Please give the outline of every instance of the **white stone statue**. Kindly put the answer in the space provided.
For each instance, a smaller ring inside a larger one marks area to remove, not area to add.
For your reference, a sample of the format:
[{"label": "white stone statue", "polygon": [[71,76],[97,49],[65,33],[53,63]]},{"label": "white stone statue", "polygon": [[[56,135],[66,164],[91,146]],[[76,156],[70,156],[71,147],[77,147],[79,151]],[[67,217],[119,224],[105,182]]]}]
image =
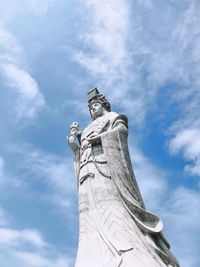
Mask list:
[{"label": "white stone statue", "polygon": [[73,123],[71,127],[71,131],[68,142],[74,153],[74,157],[75,169],[77,177],[79,205],[79,243],[75,267],[164,267],[168,266],[175,267],[179,267],[177,260],[170,251],[170,247],[162,232],[163,225],[160,218],[146,210],[134,175],[130,159],[127,142],[128,130],[128,121],[126,116],[111,112],[110,104],[104,96],[95,88],[88,94],[89,98],[89,110],[93,121],[81,133],[78,128],[78,123]]}]

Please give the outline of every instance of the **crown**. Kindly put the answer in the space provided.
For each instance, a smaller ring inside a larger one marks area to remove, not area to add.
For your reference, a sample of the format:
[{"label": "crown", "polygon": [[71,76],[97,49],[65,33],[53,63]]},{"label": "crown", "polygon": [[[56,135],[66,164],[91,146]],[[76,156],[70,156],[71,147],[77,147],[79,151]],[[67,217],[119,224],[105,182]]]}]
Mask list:
[{"label": "crown", "polygon": [[111,106],[109,102],[103,94],[99,93],[98,89],[96,88],[92,89],[92,90],[88,92],[88,106],[90,110],[91,105],[95,102],[99,102],[106,110],[110,112],[111,110]]}]

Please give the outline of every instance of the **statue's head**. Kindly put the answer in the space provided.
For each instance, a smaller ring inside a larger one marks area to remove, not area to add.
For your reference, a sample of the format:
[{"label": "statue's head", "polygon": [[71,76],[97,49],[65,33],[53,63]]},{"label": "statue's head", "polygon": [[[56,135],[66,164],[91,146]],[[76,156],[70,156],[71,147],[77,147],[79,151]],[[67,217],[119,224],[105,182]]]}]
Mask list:
[{"label": "statue's head", "polygon": [[111,107],[110,104],[104,95],[99,93],[98,89],[96,88],[94,89],[88,93],[88,105],[91,116],[94,119],[103,115],[107,112],[109,112],[111,111]]}]

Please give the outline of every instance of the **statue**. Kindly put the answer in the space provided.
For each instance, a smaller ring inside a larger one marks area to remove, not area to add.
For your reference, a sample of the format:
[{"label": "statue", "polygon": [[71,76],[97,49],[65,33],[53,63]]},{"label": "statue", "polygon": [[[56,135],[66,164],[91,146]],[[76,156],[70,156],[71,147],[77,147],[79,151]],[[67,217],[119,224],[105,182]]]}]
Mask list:
[{"label": "statue", "polygon": [[74,122],[71,127],[71,131],[68,140],[69,145],[74,153],[74,161],[77,181],[79,204],[79,243],[75,267],[164,267],[168,266],[175,267],[179,267],[177,260],[170,251],[170,246],[162,233],[163,224],[159,217],[146,210],[133,171],[129,154],[127,142],[128,130],[128,118],[124,115],[120,115],[111,111],[111,106],[107,99],[95,88],[88,95],[89,110],[93,121],[80,133],[78,123]]}]

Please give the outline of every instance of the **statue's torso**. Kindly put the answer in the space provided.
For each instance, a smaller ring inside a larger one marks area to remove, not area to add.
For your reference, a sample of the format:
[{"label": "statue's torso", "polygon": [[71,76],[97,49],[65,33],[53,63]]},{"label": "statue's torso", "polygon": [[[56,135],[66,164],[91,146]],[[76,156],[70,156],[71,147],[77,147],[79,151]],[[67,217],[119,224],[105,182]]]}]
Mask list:
[{"label": "statue's torso", "polygon": [[[116,118],[117,118],[118,114],[114,112],[110,112],[108,113],[107,113],[103,116],[100,117],[88,124],[88,125],[83,131],[81,137],[81,146],[82,146],[85,139],[86,138],[93,134],[99,134],[102,130],[103,129],[105,131],[110,129],[113,122]],[[104,129],[105,125],[107,127]]]},{"label": "statue's torso", "polygon": [[106,159],[101,143],[95,145],[91,145],[86,139],[92,136],[98,135],[103,132],[110,130],[111,128],[112,123],[118,115],[119,114],[112,112],[110,112],[105,115],[100,117],[89,124],[84,130],[81,136],[80,159],[80,167],[78,179],[79,179],[79,184],[82,185],[86,179],[90,178],[89,177],[98,179],[98,177],[110,178],[109,170],[108,169]]}]

